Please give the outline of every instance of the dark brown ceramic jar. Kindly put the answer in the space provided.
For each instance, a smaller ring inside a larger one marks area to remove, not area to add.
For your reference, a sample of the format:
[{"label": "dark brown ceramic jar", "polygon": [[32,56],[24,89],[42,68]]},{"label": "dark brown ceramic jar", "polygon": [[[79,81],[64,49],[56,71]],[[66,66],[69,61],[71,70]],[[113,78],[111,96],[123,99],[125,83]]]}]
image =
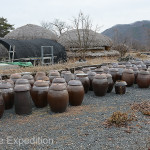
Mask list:
[{"label": "dark brown ceramic jar", "polygon": [[122,80],[126,82],[127,84],[127,86],[132,86],[134,84],[135,78],[133,70],[129,69],[125,69],[123,72],[122,76]]},{"label": "dark brown ceramic jar", "polygon": [[82,81],[76,80],[70,80],[68,84],[68,88],[67,86],[69,97],[69,104],[73,106],[77,106],[81,105],[82,102],[84,97],[84,88],[81,82]]},{"label": "dark brown ceramic jar", "polygon": [[108,88],[107,93],[110,93],[112,91],[114,84],[113,80],[112,79],[112,75],[110,74],[106,74],[108,84]]},{"label": "dark brown ceramic jar", "polygon": [[0,90],[0,120],[2,117],[4,112],[5,106],[4,101]]},{"label": "dark brown ceramic jar", "polygon": [[51,111],[56,112],[57,114],[57,112],[61,113],[65,111],[66,111],[66,109],[68,105],[69,101],[69,97],[68,92],[65,85],[61,84],[52,84],[50,87],[50,88],[48,92],[48,102],[51,109]]},{"label": "dark brown ceramic jar", "polygon": [[10,76],[10,78],[14,83],[15,83],[17,79],[21,79],[21,75],[17,73],[13,74]]},{"label": "dark brown ceramic jar", "polygon": [[60,73],[58,72],[51,72],[49,75],[50,82],[52,83],[53,79],[55,78],[59,78],[60,77]]},{"label": "dark brown ceramic jar", "polygon": [[107,93],[108,87],[108,83],[107,78],[105,74],[101,74],[100,76],[100,74],[96,74],[94,78],[92,83],[93,85],[93,90],[96,96],[103,96]]},{"label": "dark brown ceramic jar", "polygon": [[124,81],[120,81],[122,80],[118,81],[120,80],[116,81],[115,86],[115,90],[116,94],[125,94],[126,92],[126,87],[127,83]]},{"label": "dark brown ceramic jar", "polygon": [[64,84],[67,88],[67,84],[64,78],[54,78],[52,84],[55,83],[56,85],[56,83],[60,84]]},{"label": "dark brown ceramic jar", "polygon": [[37,78],[44,76],[46,76],[46,73],[44,72],[37,72],[35,76],[35,80],[36,82]]},{"label": "dark brown ceramic jar", "polygon": [[15,110],[16,114],[21,115],[27,115],[31,114],[32,110],[31,98],[29,90],[30,90],[29,86],[27,86],[24,84],[25,85],[19,84],[21,85],[17,84],[19,85],[15,85],[14,92],[15,90]]},{"label": "dark brown ceramic jar", "polygon": [[113,82],[115,83],[118,78],[118,69],[116,68],[110,68],[109,70],[109,74],[113,75],[112,76]]},{"label": "dark brown ceramic jar", "polygon": [[89,89],[90,85],[90,81],[89,80],[88,75],[83,73],[84,74],[76,74],[76,79],[81,81],[82,84],[84,88],[85,93],[87,93]]},{"label": "dark brown ceramic jar", "polygon": [[47,100],[47,96],[49,88],[49,84],[45,81],[39,80],[40,81],[36,81],[34,84],[34,85],[31,90],[31,96],[34,103],[37,108],[41,108],[46,107],[48,103]]},{"label": "dark brown ceramic jar", "polygon": [[137,79],[137,83],[140,88],[148,88],[150,85],[150,73],[147,71],[141,70],[138,74]]},{"label": "dark brown ceramic jar", "polygon": [[24,75],[23,74],[22,79],[27,79],[29,82],[32,87],[34,83],[34,79],[32,75]]},{"label": "dark brown ceramic jar", "polygon": [[88,71],[88,76],[90,83],[90,85],[89,90],[93,91],[93,89],[92,82],[96,74],[95,72],[90,71],[89,73]]},{"label": "dark brown ceramic jar", "polygon": [[67,84],[70,80],[73,80],[75,78],[74,75],[75,74],[69,73],[64,73],[64,78]]},{"label": "dark brown ceramic jar", "polygon": [[7,109],[11,109],[13,107],[14,103],[14,92],[13,88],[11,84],[5,81],[4,81],[0,83],[0,88],[3,98],[5,106],[6,111]]}]

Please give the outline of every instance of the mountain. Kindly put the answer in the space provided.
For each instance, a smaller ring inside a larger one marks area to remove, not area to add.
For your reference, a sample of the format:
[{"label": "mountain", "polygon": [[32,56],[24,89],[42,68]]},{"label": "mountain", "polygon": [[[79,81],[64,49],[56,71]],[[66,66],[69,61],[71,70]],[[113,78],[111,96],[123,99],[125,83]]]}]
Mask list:
[{"label": "mountain", "polygon": [[146,20],[142,20],[144,21],[138,21],[134,23],[130,24],[119,24],[112,27],[108,29],[101,33],[109,37],[116,43],[123,43],[127,44],[131,46],[137,45],[142,47],[143,46],[147,47],[150,46],[150,21]]}]

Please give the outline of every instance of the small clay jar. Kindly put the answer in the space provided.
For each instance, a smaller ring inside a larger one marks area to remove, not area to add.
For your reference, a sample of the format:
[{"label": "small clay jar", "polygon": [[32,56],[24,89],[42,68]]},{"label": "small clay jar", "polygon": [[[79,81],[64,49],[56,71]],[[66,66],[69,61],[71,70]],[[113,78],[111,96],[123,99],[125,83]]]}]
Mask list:
[{"label": "small clay jar", "polygon": [[49,88],[49,84],[45,81],[39,80],[35,82],[34,85],[31,90],[31,96],[34,103],[37,108],[41,108],[46,107],[48,103],[47,100],[47,96]]},{"label": "small clay jar", "polygon": [[18,84],[14,86],[16,87],[14,89],[15,93],[15,110],[16,114],[21,115],[28,115],[32,113],[32,109],[31,98],[30,93],[29,89],[30,90],[29,86],[28,86],[24,84]]},{"label": "small clay jar", "polygon": [[64,73],[64,78],[67,84],[70,80],[73,80],[75,78],[74,75],[75,74],[69,73]]},{"label": "small clay jar", "polygon": [[29,87],[30,90],[31,88],[31,86],[28,80],[26,79],[17,79],[15,85],[24,85]]},{"label": "small clay jar", "polygon": [[85,93],[87,93],[89,89],[90,85],[90,81],[89,80],[88,75],[83,73],[84,74],[76,74],[76,80],[80,80],[84,88]]},{"label": "small clay jar", "polygon": [[72,73],[69,71],[62,71],[61,73],[61,77],[64,78],[64,74],[67,73]]},{"label": "small clay jar", "polygon": [[142,70],[138,73],[137,80],[138,87],[143,88],[148,88],[150,85],[150,73],[147,71]]},{"label": "small clay jar", "polygon": [[44,72],[37,72],[35,76],[35,81],[37,81],[37,78],[44,76],[46,76],[46,73]]},{"label": "small clay jar", "polygon": [[109,68],[106,66],[104,66],[103,69],[105,74],[109,73]]},{"label": "small clay jar", "polygon": [[0,120],[2,118],[5,108],[5,106],[4,101],[0,90]]},{"label": "small clay jar", "polygon": [[88,67],[84,68],[82,70],[85,74],[89,74],[88,73],[91,69]]},{"label": "small clay jar", "polygon": [[15,83],[17,79],[21,79],[21,75],[18,73],[14,73],[16,74],[12,74],[10,77],[11,80]]},{"label": "small clay jar", "polygon": [[59,84],[64,84],[67,88],[67,84],[64,78],[54,78],[52,84],[54,83],[54,84],[58,83]]},{"label": "small clay jar", "polygon": [[135,78],[133,70],[129,69],[125,69],[123,72],[122,76],[122,80],[126,82],[127,84],[127,86],[132,86],[134,84]]},{"label": "small clay jar", "polygon": [[118,69],[116,68],[110,68],[109,73],[110,75],[111,73],[113,81],[115,84],[116,80],[118,80]]},{"label": "small clay jar", "polygon": [[66,111],[69,101],[69,97],[67,89],[65,85],[61,84],[52,84],[50,87],[49,91],[48,92],[48,101],[51,111],[57,113],[57,112],[61,113],[65,111]]},{"label": "small clay jar", "polygon": [[34,83],[34,79],[32,75],[24,75],[23,74],[22,79],[27,79],[29,82],[31,86],[32,87]]},{"label": "small clay jar", "polygon": [[112,75],[110,74],[106,74],[108,85],[107,93],[110,93],[112,90],[113,89],[114,83],[112,79]]},{"label": "small clay jar", "polygon": [[108,83],[107,79],[106,74],[103,74],[99,75],[101,74],[96,74],[94,78],[92,83],[93,85],[93,90],[96,96],[103,96],[107,93],[108,87]]},{"label": "small clay jar", "polygon": [[60,73],[58,72],[51,72],[49,75],[50,82],[52,83],[53,79],[55,78],[59,78],[60,77]]},{"label": "small clay jar", "polygon": [[102,68],[99,68],[95,69],[95,71],[97,74],[101,74],[104,73],[104,69]]},{"label": "small clay jar", "polygon": [[127,83],[124,81],[120,81],[122,80],[118,81],[120,80],[116,81],[115,86],[115,90],[116,94],[125,94],[126,92],[126,87]]},{"label": "small clay jar", "polygon": [[7,109],[11,109],[13,107],[14,103],[14,93],[13,86],[9,83],[5,81],[4,81],[0,83],[0,87],[1,93],[2,94],[5,106],[6,111]]},{"label": "small clay jar", "polygon": [[90,71],[89,73],[88,71],[88,76],[90,83],[90,85],[89,90],[92,91],[93,91],[93,87],[92,82],[96,74],[95,72]]},{"label": "small clay jar", "polygon": [[69,99],[69,104],[73,106],[77,106],[81,105],[82,102],[84,97],[84,88],[81,82],[82,81],[76,80],[70,80],[68,84],[67,91],[68,89]]}]

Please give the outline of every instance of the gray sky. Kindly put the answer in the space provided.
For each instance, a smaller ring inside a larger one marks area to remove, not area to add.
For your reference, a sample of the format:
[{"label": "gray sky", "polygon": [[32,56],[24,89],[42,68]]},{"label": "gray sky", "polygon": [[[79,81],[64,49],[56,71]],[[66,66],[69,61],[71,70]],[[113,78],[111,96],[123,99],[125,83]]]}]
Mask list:
[{"label": "gray sky", "polygon": [[102,26],[102,27],[100,32],[117,24],[125,24],[132,23],[136,21],[145,20],[150,20],[150,0],[0,0],[1,7],[0,10],[0,17],[8,18],[8,22],[15,25],[15,28],[22,26],[26,24],[35,24],[39,25],[43,21],[53,21],[55,18],[68,22],[75,16],[77,16],[80,10],[85,14],[89,15],[92,20],[94,25],[99,24],[97,25]]}]

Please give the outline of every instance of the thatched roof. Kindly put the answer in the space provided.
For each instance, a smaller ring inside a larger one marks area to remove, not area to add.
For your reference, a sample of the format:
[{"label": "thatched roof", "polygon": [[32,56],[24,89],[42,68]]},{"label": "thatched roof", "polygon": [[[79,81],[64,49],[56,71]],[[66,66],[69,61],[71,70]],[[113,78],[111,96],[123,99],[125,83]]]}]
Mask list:
[{"label": "thatched roof", "polygon": [[28,25],[25,25],[16,29],[9,33],[3,38],[7,39],[11,39],[22,40],[37,39],[43,38],[44,39],[57,40],[57,36],[51,31],[40,26],[31,24],[26,24]]},{"label": "thatched roof", "polygon": [[[89,48],[97,47],[110,46],[111,48],[112,44],[112,40],[108,37],[99,33],[95,32],[91,30],[87,30],[79,29],[79,34],[79,36],[77,31],[78,30],[73,30],[67,31],[62,34],[58,40],[58,42],[62,44],[66,49],[71,48],[80,48],[79,39],[78,41],[79,37],[80,34],[81,42],[81,46],[82,44],[84,48],[84,44],[85,42],[83,41],[87,41],[87,44]],[[88,40],[84,40],[86,39],[88,38]]]}]

